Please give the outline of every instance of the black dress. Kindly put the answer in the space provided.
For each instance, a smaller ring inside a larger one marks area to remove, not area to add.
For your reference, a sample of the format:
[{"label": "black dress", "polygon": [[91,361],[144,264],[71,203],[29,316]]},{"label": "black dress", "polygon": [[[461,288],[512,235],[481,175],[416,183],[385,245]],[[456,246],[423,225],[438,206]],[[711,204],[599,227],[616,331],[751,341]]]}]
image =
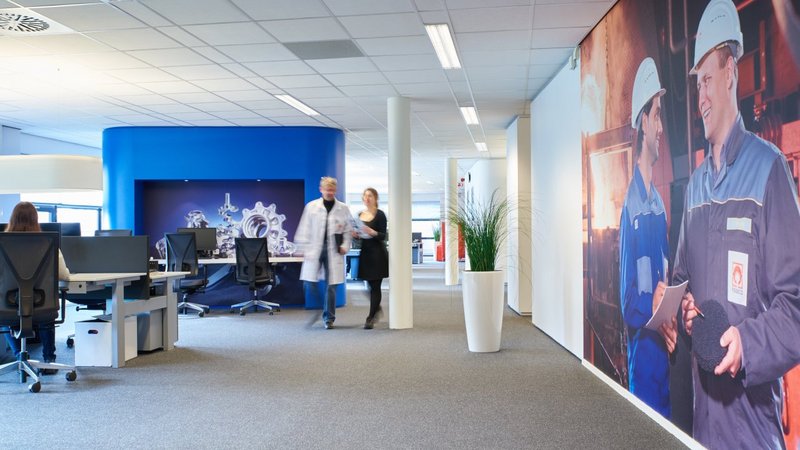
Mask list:
[{"label": "black dress", "polygon": [[377,235],[369,239],[361,239],[361,250],[359,260],[358,278],[365,280],[375,280],[387,278],[389,274],[388,265],[388,253],[386,247],[387,218],[381,209],[377,209],[374,219],[368,222],[364,221],[364,224],[377,232]]}]

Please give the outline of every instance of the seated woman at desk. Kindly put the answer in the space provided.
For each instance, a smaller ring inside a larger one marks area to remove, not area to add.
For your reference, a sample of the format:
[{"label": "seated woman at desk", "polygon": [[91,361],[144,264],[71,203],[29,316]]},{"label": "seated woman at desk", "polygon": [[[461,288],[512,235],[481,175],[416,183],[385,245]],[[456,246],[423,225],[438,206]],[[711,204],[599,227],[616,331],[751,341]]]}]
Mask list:
[{"label": "seated woman at desk", "polygon": [[[38,214],[33,204],[29,202],[20,202],[15,207],[12,212],[10,219],[6,228],[6,232],[42,232],[38,221]],[[42,358],[44,362],[54,362],[56,358],[55,351],[55,324],[51,324],[41,327],[38,331],[39,337],[42,344]],[[70,274],[60,250],[58,256],[58,276],[60,280],[69,280]],[[20,350],[19,342],[9,333],[5,334],[8,345],[16,357]],[[51,375],[57,373],[58,369],[40,369],[40,373],[44,375]]]}]

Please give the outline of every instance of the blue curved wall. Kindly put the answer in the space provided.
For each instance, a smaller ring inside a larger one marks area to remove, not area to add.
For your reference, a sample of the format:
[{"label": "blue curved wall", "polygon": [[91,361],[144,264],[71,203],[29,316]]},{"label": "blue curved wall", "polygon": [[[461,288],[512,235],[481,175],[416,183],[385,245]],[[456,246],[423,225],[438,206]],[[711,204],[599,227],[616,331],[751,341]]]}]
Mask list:
[{"label": "blue curved wall", "polygon": [[140,229],[140,215],[136,214],[140,198],[136,182],[144,180],[208,180],[297,179],[305,181],[305,202],[319,197],[319,179],[323,176],[333,176],[339,180],[337,198],[344,199],[345,156],[344,134],[342,130],[322,127],[119,127],[103,130],[104,201],[108,222],[111,228]]}]

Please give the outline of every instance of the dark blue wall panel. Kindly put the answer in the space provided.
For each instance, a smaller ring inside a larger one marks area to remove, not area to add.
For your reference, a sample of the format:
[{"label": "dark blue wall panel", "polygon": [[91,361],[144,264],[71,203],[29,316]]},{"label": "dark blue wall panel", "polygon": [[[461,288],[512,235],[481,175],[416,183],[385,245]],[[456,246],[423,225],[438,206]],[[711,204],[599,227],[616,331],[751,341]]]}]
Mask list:
[{"label": "dark blue wall panel", "polygon": [[319,127],[120,127],[103,130],[104,202],[110,227],[138,229],[141,225],[137,220],[136,208],[140,206],[141,193],[137,191],[136,180],[173,180],[294,179],[305,180],[305,202],[319,197],[318,183],[321,176],[333,176],[339,180],[338,198],[344,199],[345,156],[344,133],[338,129]]}]

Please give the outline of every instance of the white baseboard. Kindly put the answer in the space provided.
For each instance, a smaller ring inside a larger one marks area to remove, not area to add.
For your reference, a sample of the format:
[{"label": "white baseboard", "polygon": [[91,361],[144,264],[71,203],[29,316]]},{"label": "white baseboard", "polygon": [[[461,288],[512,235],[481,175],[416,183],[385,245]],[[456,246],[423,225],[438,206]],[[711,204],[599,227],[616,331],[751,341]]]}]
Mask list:
[{"label": "white baseboard", "polygon": [[623,387],[589,362],[582,358],[582,365],[617,392],[619,394],[630,402],[688,447],[692,449],[701,450],[705,448],[671,422]]}]

